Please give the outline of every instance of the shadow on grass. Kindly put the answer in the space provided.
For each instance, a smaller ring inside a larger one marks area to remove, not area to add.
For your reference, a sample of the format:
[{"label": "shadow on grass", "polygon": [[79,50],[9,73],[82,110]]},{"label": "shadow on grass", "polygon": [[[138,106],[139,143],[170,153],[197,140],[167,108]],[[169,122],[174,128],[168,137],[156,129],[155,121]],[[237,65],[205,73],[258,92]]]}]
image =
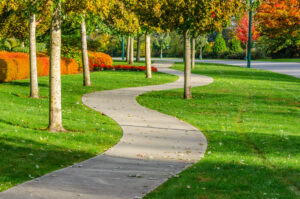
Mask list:
[{"label": "shadow on grass", "polygon": [[3,137],[0,140],[1,157],[0,160],[0,184],[11,183],[15,184],[23,182],[31,179],[31,177],[38,177],[50,172],[67,166],[75,162],[79,162],[94,156],[96,154],[91,154],[76,150],[71,150],[59,146],[54,144],[46,143],[42,141],[40,142],[29,139],[19,138],[17,132],[13,138]]},{"label": "shadow on grass", "polygon": [[[1,83],[5,85],[17,86],[24,87],[28,87],[29,89],[30,85],[30,82],[16,81],[11,81],[13,82],[9,82]],[[39,87],[44,87],[48,88],[49,86],[48,84],[40,83],[39,82]]]}]

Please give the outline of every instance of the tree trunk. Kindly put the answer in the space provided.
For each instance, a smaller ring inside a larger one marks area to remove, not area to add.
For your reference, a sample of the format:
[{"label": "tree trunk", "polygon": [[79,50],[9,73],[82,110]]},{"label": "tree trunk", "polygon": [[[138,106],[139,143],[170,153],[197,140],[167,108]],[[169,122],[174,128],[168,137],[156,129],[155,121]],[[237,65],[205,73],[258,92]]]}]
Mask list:
[{"label": "tree trunk", "polygon": [[83,74],[83,85],[86,86],[91,86],[90,76],[89,65],[88,55],[87,46],[87,42],[86,27],[85,18],[84,18],[81,24],[81,40],[82,56]]},{"label": "tree trunk", "polygon": [[36,18],[35,14],[31,13],[29,23],[29,41],[30,39],[29,43],[30,47],[29,46],[30,54],[30,97],[35,98],[39,98],[38,80],[37,63],[36,41]]},{"label": "tree trunk", "polygon": [[131,37],[130,48],[130,55],[129,64],[132,65],[134,64],[134,37]]},{"label": "tree trunk", "polygon": [[199,59],[202,60],[203,58],[203,48],[204,47],[200,46],[200,52]]},{"label": "tree trunk", "polygon": [[131,39],[129,35],[127,41],[127,45],[126,58],[126,62],[129,62],[130,50],[130,45]]},{"label": "tree trunk", "polygon": [[161,46],[160,51],[160,57],[162,60],[163,56],[163,50]]},{"label": "tree trunk", "polygon": [[146,78],[152,78],[151,59],[151,36],[147,33],[146,32],[145,41],[145,53],[146,69]]},{"label": "tree trunk", "polygon": [[137,38],[137,48],[136,57],[136,61],[139,62],[140,60],[140,52],[141,42],[141,38],[139,35]]},{"label": "tree trunk", "polygon": [[245,60],[247,60],[248,54],[248,42],[246,42],[246,48],[245,53],[246,51]]},{"label": "tree trunk", "polygon": [[49,79],[50,83],[49,96],[50,97],[49,104],[49,130],[52,132],[61,132],[65,131],[62,125],[62,118],[61,95],[61,1],[59,0],[55,9],[54,10],[52,18],[50,37],[51,35],[50,54],[50,70]]},{"label": "tree trunk", "polygon": [[192,98],[191,89],[191,50],[190,37],[190,33],[188,29],[184,34],[185,42],[184,41],[185,59],[184,77],[184,98],[186,99],[190,99]]},{"label": "tree trunk", "polygon": [[191,59],[192,57],[191,63],[192,65],[191,66],[193,70],[195,67],[195,38],[192,38],[192,48],[191,51],[192,49],[191,55],[192,53]]}]

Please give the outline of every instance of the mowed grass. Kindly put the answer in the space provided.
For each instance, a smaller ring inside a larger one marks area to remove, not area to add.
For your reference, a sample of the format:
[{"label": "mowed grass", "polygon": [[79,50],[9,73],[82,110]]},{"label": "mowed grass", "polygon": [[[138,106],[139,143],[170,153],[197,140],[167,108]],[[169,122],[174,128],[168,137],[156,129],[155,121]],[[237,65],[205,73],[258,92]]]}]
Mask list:
[{"label": "mowed grass", "polygon": [[71,75],[62,77],[62,92],[63,122],[64,126],[71,133],[50,133],[46,130],[48,125],[48,77],[43,77],[39,78],[40,93],[41,99],[32,99],[28,97],[29,91],[29,80],[23,80],[0,84],[0,97],[1,101],[0,106],[0,192],[5,190],[15,185],[50,172],[84,160],[92,157],[103,152],[118,142],[122,135],[121,129],[115,121],[83,105],[81,99],[84,94],[96,91],[111,89],[167,83],[177,79],[173,76],[159,73],[155,73],[152,80],[146,79],[144,72],[124,72],[106,71],[91,73],[91,77],[93,86],[85,89],[82,85],[82,75]]},{"label": "mowed grass", "polygon": [[[178,199],[269,199],[287,199],[300,198],[300,80],[294,77],[253,69],[249,69],[231,66],[207,64],[197,65],[193,73],[214,77],[215,82],[209,85],[192,89],[194,99],[190,100],[182,99],[183,89],[147,93],[138,98],[139,102],[145,106],[176,117],[188,122],[201,130],[208,139],[208,148],[205,157],[199,162],[180,174],[178,178],[173,178],[145,197],[147,198]],[[183,71],[183,65],[179,63],[174,68]]]}]

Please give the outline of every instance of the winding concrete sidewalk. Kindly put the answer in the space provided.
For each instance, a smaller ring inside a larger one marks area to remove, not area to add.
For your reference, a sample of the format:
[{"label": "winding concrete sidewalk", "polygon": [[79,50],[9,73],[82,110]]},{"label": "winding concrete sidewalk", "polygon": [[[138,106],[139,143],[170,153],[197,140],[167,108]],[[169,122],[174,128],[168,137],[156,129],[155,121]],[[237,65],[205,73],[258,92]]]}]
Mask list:
[{"label": "winding concrete sidewalk", "polygon": [[[178,75],[179,79],[175,82],[162,85],[120,89],[93,93],[84,96],[83,101],[86,105],[113,118],[123,128],[123,137],[119,143],[103,154],[83,162],[67,168],[53,172],[37,179],[19,185],[0,194],[0,199],[75,199],[79,198],[90,199],[122,199],[141,198],[147,193],[154,189],[172,176],[180,172],[203,157],[207,147],[207,142],[205,136],[194,127],[178,119],[146,108],[139,105],[136,101],[136,97],[145,92],[179,88],[183,88],[183,73],[169,68],[172,64],[170,63],[155,64],[161,72]],[[199,86],[206,85],[213,82],[213,78],[197,75],[192,75],[192,86]]]}]

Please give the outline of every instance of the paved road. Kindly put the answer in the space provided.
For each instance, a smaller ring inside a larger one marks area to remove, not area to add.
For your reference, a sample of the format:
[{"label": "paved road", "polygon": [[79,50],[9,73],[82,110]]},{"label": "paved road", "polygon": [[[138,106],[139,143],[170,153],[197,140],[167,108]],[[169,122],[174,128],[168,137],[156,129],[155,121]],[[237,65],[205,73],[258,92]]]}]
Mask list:
[{"label": "paved road", "polygon": [[[183,87],[183,73],[169,68],[172,64],[168,63],[154,65],[160,70],[159,71],[180,76],[178,80],[172,83],[161,85],[131,88],[126,88],[108,91],[103,91],[85,95],[82,100],[86,105],[113,118],[123,128],[123,137],[119,143],[103,154],[91,159],[67,168],[59,170],[34,180],[24,183],[4,192],[0,193],[0,199],[127,199],[140,198],[167,180],[167,179],[180,172],[193,163],[198,161],[203,157],[207,147],[207,141],[204,135],[197,129],[189,124],[178,119],[141,106],[136,101],[136,97],[140,94],[154,90],[164,90]],[[199,75],[192,75],[192,86],[202,86],[213,82],[212,78]]]},{"label": "paved road", "polygon": [[[271,71],[284,74],[290,75],[295,77],[300,78],[300,63],[288,62],[270,62],[256,61],[252,61],[252,67],[254,68]],[[246,61],[237,61],[217,60],[198,60],[195,62],[200,63],[211,63],[226,64],[239,66],[244,67],[248,66]],[[166,61],[177,62],[181,62],[184,60],[180,59],[165,59],[153,58],[153,61],[162,61],[160,60]],[[120,60],[120,58],[119,58],[115,58],[113,59]]]}]

